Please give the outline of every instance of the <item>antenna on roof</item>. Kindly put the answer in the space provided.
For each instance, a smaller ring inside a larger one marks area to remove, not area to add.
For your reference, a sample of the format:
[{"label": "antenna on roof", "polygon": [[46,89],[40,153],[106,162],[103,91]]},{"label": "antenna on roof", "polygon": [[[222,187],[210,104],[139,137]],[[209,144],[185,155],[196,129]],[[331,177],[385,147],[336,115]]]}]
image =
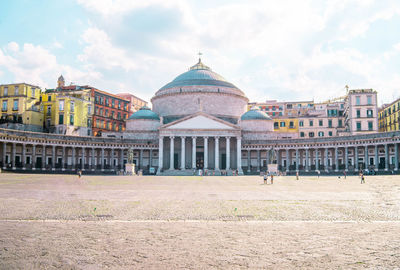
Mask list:
[{"label": "antenna on roof", "polygon": [[346,93],[350,92],[349,91],[349,86],[347,85],[345,85]]},{"label": "antenna on roof", "polygon": [[199,62],[201,62],[201,56],[204,55],[200,52],[198,53],[199,57]]}]

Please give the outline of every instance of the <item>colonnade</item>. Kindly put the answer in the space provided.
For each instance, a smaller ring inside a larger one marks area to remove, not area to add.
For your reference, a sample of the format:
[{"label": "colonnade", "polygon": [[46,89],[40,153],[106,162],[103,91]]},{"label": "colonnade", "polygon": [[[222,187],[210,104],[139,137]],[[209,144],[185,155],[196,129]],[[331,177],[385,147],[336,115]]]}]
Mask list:
[{"label": "colonnade", "polygon": [[[317,147],[295,148],[279,148],[275,149],[277,156],[277,163],[281,171],[303,171],[308,172],[313,171],[317,172],[322,171],[330,172],[346,171],[365,169],[386,171],[391,170],[397,171],[399,168],[399,143],[384,143],[386,144],[337,146],[333,147]],[[266,170],[269,163],[268,156],[268,148],[249,149],[245,155],[244,153],[243,159],[248,159],[244,168],[246,172]]]},{"label": "colonnade", "polygon": [[[169,170],[182,169],[180,170],[191,169],[210,169],[219,171],[221,162],[220,157],[223,152],[225,155],[225,165],[223,169],[228,170],[237,169],[241,169],[241,151],[236,151],[236,164],[231,164],[231,142],[232,138],[236,138],[236,149],[241,149],[241,137],[223,136],[159,136],[159,148],[158,150],[160,154],[159,163],[159,170],[163,168]],[[169,161],[169,166],[163,162],[165,161],[163,154],[165,149],[164,142],[165,139],[169,140]],[[179,168],[175,168],[175,154],[179,153],[180,164]],[[200,152],[201,158],[202,156],[203,165],[199,167],[197,163],[197,156]],[[214,158],[214,166],[210,167],[209,163],[211,154],[212,151]],[[190,144],[191,148],[190,154],[188,157],[186,149],[187,144]],[[214,143],[214,149],[209,149],[209,143],[212,139]],[[180,144],[179,150],[175,148],[175,142],[177,139]],[[221,141],[225,143],[221,148]],[[186,165],[190,162],[190,166]],[[196,150],[201,147],[201,150]]]},{"label": "colonnade", "polygon": [[[44,144],[21,143],[11,142],[12,143],[3,142],[1,148],[1,163],[3,169],[42,170],[42,171],[49,170],[53,171],[58,170],[64,171],[69,170],[106,171],[112,171],[123,170],[124,166],[127,161],[128,152],[129,148],[112,148],[108,147],[56,145]],[[133,149],[135,153],[134,162],[139,170],[150,166],[153,162],[155,149]],[[17,154],[17,148],[21,149]],[[40,164],[36,164],[39,160]]]}]

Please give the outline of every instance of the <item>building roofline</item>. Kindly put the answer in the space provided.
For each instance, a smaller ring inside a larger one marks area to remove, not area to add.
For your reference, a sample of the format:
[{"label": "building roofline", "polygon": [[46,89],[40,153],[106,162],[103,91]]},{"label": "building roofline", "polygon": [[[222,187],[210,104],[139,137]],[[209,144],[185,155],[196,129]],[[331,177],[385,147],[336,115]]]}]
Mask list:
[{"label": "building roofline", "polygon": [[18,85],[22,84],[33,87],[37,88],[42,89],[42,88],[36,85],[31,84],[23,82],[22,83],[18,83],[4,84],[0,84],[0,86],[5,86],[14,85]]},{"label": "building roofline", "polygon": [[130,95],[144,102],[148,103],[149,102],[140,98],[135,95],[128,93],[119,93],[115,95],[126,95],[124,94]]}]

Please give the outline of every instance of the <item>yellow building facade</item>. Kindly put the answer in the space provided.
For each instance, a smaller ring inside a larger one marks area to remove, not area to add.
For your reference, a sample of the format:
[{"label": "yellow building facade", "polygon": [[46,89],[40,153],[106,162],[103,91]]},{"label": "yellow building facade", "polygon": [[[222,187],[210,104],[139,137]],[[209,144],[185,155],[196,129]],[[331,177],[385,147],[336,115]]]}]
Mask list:
[{"label": "yellow building facade", "polygon": [[0,85],[0,100],[1,108],[0,127],[32,131],[42,131],[43,123],[43,112],[41,111],[40,100],[42,90],[37,86],[24,83],[19,83],[15,84],[8,84]]},{"label": "yellow building facade", "polygon": [[380,109],[378,115],[378,121],[379,131],[381,132],[385,132],[396,131],[400,130],[400,99],[398,99],[393,102],[392,103],[385,106]]},{"label": "yellow building facade", "polygon": [[46,131],[53,133],[70,135],[85,136],[90,136],[91,132],[93,109],[93,102],[88,98],[83,98],[72,95],[66,95],[62,92],[58,93],[57,91],[48,91],[42,95],[42,104],[45,121],[44,126]]},{"label": "yellow building facade", "polygon": [[294,118],[285,118],[279,119],[281,118],[272,119],[274,120],[274,130],[275,132],[290,133],[298,133],[299,131],[299,124],[298,119]]}]

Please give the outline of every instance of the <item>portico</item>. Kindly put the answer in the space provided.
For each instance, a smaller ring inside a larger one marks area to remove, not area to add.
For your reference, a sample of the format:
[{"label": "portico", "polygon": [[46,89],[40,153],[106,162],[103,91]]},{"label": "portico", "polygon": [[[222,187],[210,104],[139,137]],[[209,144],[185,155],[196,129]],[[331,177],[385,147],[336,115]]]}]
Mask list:
[{"label": "portico", "polygon": [[165,170],[189,170],[202,169],[212,171],[216,174],[220,174],[222,170],[228,171],[237,170],[242,174],[240,152],[236,150],[241,148],[241,132],[238,126],[202,112],[194,114],[160,127],[159,138],[159,152],[163,154],[159,161],[159,173]]}]

